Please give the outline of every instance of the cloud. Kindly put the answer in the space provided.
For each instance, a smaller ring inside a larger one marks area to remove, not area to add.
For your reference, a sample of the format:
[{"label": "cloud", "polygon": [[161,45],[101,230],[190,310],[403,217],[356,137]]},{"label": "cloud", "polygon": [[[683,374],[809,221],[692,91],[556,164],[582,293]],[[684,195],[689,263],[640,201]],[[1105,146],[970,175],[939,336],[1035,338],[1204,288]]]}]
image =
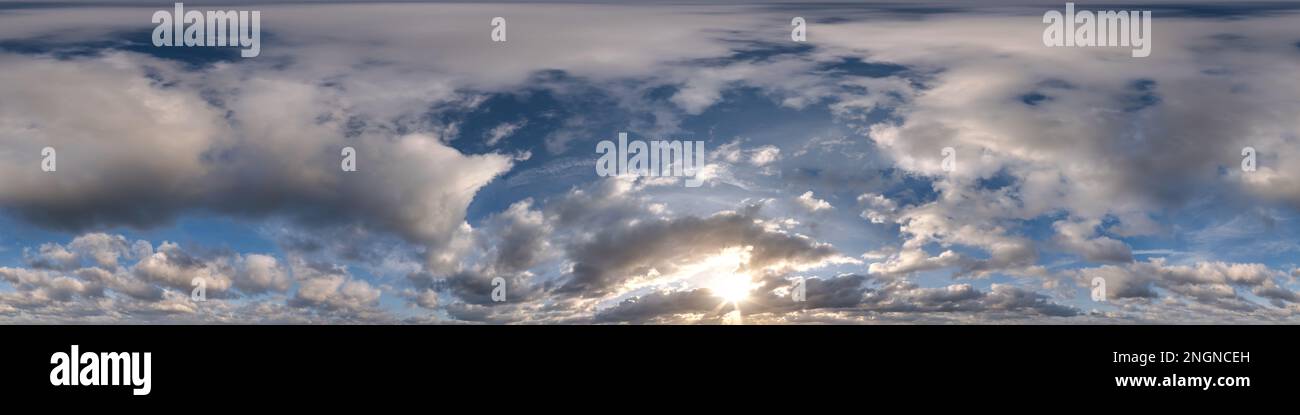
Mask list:
[{"label": "cloud", "polygon": [[535,298],[542,288],[532,281],[534,274],[529,270],[553,255],[550,239],[554,227],[544,217],[543,213],[534,209],[532,199],[526,199],[511,205],[508,209],[487,219],[483,228],[474,230],[475,243],[481,256],[477,262],[458,264],[456,269],[440,273],[427,271],[412,273],[406,277],[422,291],[414,298],[418,305],[432,299],[426,294],[446,289],[460,300],[471,304],[494,305],[492,293],[495,288],[493,279],[502,278],[507,301],[518,302]]},{"label": "cloud", "polygon": [[[1039,42],[1040,24],[1021,24],[1017,17],[985,16],[942,16],[915,21],[865,25],[854,22],[826,25],[832,46],[818,51],[833,54],[837,47],[869,51],[873,58],[912,67],[939,70],[896,111],[902,122],[877,124],[868,128],[871,136],[903,169],[952,181],[991,177],[1001,172],[1015,176],[1022,206],[1012,213],[1037,214],[1060,208],[1090,220],[1110,213],[1128,219],[1149,208],[1181,206],[1206,189],[1206,182],[1224,186],[1238,178],[1259,183],[1272,182],[1270,170],[1258,175],[1239,174],[1240,150],[1247,145],[1266,146],[1283,159],[1291,156],[1294,123],[1277,117],[1274,97],[1292,94],[1296,83],[1282,79],[1282,70],[1249,79],[1227,76],[1270,65],[1294,66],[1293,51],[1268,46],[1247,53],[1208,34],[1236,33],[1258,45],[1283,44],[1286,36],[1269,28],[1286,25],[1287,17],[1254,18],[1252,23],[1170,18],[1158,22],[1166,36],[1153,56],[1140,62],[1106,58],[1118,50],[1043,48]],[[959,166],[951,175],[941,171],[939,148],[955,147]],[[1036,105],[1021,103],[1019,97],[1036,92],[1052,99]],[[1284,191],[1285,185],[1268,185],[1268,192]],[[1220,168],[1227,168],[1229,175],[1220,178]],[[1229,188],[1215,187],[1216,192],[1230,193]]]},{"label": "cloud", "polygon": [[1079,313],[1073,308],[1053,303],[1044,295],[1005,284],[993,284],[990,291],[979,291],[966,284],[950,285],[946,287],[930,288],[923,288],[912,285],[901,284],[897,287],[889,287],[900,296],[913,301],[887,302],[879,305],[881,310],[894,311],[908,310],[913,311],[921,310],[951,312],[1004,312],[1009,313],[1022,312],[1046,316],[1067,317]]},{"label": "cloud", "polygon": [[526,124],[526,121],[522,121],[517,123],[502,123],[490,130],[485,138],[485,142],[489,147],[494,146],[503,139],[512,135]]},{"label": "cloud", "polygon": [[187,253],[174,243],[164,242],[158,246],[154,253],[142,259],[131,268],[132,273],[144,281],[180,291],[188,291],[196,279],[204,282],[207,292],[214,296],[224,294],[232,285],[232,279],[227,266],[223,261],[204,261]]},{"label": "cloud", "polygon": [[750,156],[750,161],[754,166],[762,167],[772,163],[780,159],[780,150],[778,147],[771,145],[765,145],[753,150],[754,151]]},{"label": "cloud", "polygon": [[[121,235],[94,233],[78,236],[66,245],[45,244],[42,249],[70,253],[69,266],[53,268],[35,266],[48,263],[48,257],[29,257],[32,268],[0,267],[0,281],[7,283],[11,290],[0,291],[0,308],[13,309],[15,321],[48,321],[83,318],[87,321],[121,322],[136,318],[158,319],[162,321],[263,321],[310,321],[321,318],[331,321],[383,321],[386,316],[374,309],[383,292],[366,281],[354,278],[346,269],[296,260],[287,268],[276,257],[267,254],[196,250],[190,251],[173,242],[162,242],[155,247],[144,240],[131,241]],[[196,301],[190,298],[195,278],[204,281],[207,301]],[[104,246],[134,247],[134,251],[85,249]],[[242,314],[254,310],[277,310],[273,315]],[[426,302],[437,298],[424,296]]]},{"label": "cloud", "polygon": [[[1003,191],[991,191],[960,190],[954,187],[945,189],[941,199],[925,204],[901,209],[894,221],[900,225],[899,232],[906,237],[901,247],[883,261],[870,264],[869,270],[872,274],[905,275],[921,271],[953,267],[959,268],[957,276],[981,277],[994,272],[1027,272],[1033,267],[1039,255],[1032,240],[1013,234],[1009,228],[998,220],[1005,208],[1015,204]],[[979,258],[962,254],[947,247],[959,245],[984,251],[987,257]],[[926,250],[931,243],[946,248],[937,254],[932,254]]]},{"label": "cloud", "polygon": [[[1117,49],[1044,48],[1037,8],[919,13],[891,8],[807,7],[815,42],[789,46],[786,8],[754,6],[511,5],[510,42],[496,44],[486,36],[495,7],[465,4],[297,4],[258,6],[275,19],[274,42],[257,60],[181,58],[133,43],[150,8],[36,8],[0,18],[0,210],[19,227],[55,232],[60,240],[5,241],[21,249],[21,264],[1,268],[0,315],[8,321],[113,321],[320,322],[396,321],[387,294],[412,305],[407,322],[722,322],[733,309],[720,306],[709,279],[743,274],[757,285],[739,312],[748,322],[958,322],[1021,318],[1037,321],[1088,321],[1100,314],[1123,321],[1283,321],[1298,310],[1289,261],[1300,196],[1297,131],[1295,17],[1284,13],[1242,13],[1231,19],[1197,19],[1170,7],[1151,57],[1136,61]],[[709,141],[708,188],[685,190],[664,180],[591,177],[584,145],[618,132]],[[253,222],[281,251],[256,253],[201,248],[220,235],[196,235],[197,244],[132,240],[114,232],[165,229],[200,214]],[[1081,298],[1061,281],[1085,281],[1102,276],[1114,301],[1086,314],[1057,301]],[[807,277],[808,301],[798,305],[782,294],[796,274]],[[58,149],[58,172],[40,172],[41,149]],[[195,277],[208,282],[209,301],[198,304],[188,297]],[[1135,260],[1132,245],[1147,255],[1170,247],[1180,259]],[[1245,146],[1258,150],[1258,171],[1239,169]],[[339,169],[343,147],[356,149],[358,171]],[[1262,228],[1221,218],[1261,211]],[[835,209],[828,200],[857,193],[857,209]],[[493,279],[505,279],[509,301],[491,301]],[[945,147],[955,148],[956,170],[942,168]],[[870,252],[868,265],[839,252]],[[936,283],[932,276],[982,280]]]},{"label": "cloud", "polygon": [[346,268],[321,264],[312,264],[299,260],[291,263],[291,268],[297,280],[299,288],[288,301],[289,305],[297,307],[310,307],[327,312],[357,313],[373,309],[378,303],[382,292],[365,281],[352,278]]},{"label": "cloud", "polygon": [[236,273],[234,279],[234,287],[249,295],[269,292],[283,292],[287,290],[292,282],[289,276],[276,258],[268,255],[258,254],[239,255],[235,260]]},{"label": "cloud", "polygon": [[1129,247],[1122,242],[1105,236],[1094,236],[1095,230],[1100,224],[1100,220],[1082,221],[1062,221],[1054,222],[1053,227],[1057,233],[1057,241],[1070,251],[1079,254],[1089,261],[1098,262],[1133,262],[1133,256]]},{"label": "cloud", "polygon": [[667,220],[651,220],[600,232],[585,242],[571,246],[567,250],[568,256],[574,263],[570,278],[557,290],[562,293],[585,295],[601,294],[637,275],[642,275],[653,269],[667,275],[677,269],[677,265],[701,260],[731,247],[744,247],[750,249],[749,259],[741,265],[744,270],[755,272],[807,268],[843,259],[832,247],[803,236],[770,231],[755,223],[755,217],[739,212],[725,212],[707,217],[684,217]]},{"label": "cloud", "polygon": [[1082,286],[1090,284],[1093,278],[1102,278],[1105,282],[1107,298],[1121,301],[1125,299],[1155,299],[1163,296],[1156,289],[1203,304],[1230,310],[1247,311],[1257,307],[1240,289],[1272,301],[1277,308],[1295,302],[1295,293],[1280,280],[1285,273],[1271,269],[1263,264],[1212,262],[1205,261],[1187,265],[1168,264],[1163,258],[1121,265],[1107,265],[1099,267],[1082,269],[1075,272]]},{"label": "cloud", "polygon": [[867,206],[859,216],[875,224],[882,224],[894,221],[894,214],[898,209],[898,204],[894,201],[887,198],[882,195],[869,193],[860,195],[857,200],[859,204]]},{"label": "cloud", "polygon": [[489,220],[489,224],[484,234],[489,235],[492,240],[485,243],[494,270],[507,273],[516,273],[532,268],[545,256],[550,254],[550,237],[553,231],[551,224],[547,222],[542,212],[533,209],[533,201],[529,198],[512,205],[500,214]]},{"label": "cloud", "polygon": [[721,308],[719,299],[707,289],[694,289],[694,290],[674,292],[656,292],[625,300],[616,306],[597,313],[594,320],[598,322],[627,322],[642,323],[658,319],[686,314],[708,314],[715,313]]},{"label": "cloud", "polygon": [[26,260],[32,267],[40,269],[56,269],[65,270],[74,268],[78,266],[80,262],[78,255],[70,251],[62,245],[53,243],[45,243],[40,246],[38,252],[32,255],[29,250],[23,253]]},{"label": "cloud", "polygon": [[[781,152],[780,148],[774,145],[763,145],[752,148],[742,148],[742,139],[735,139],[718,147],[710,153],[710,157],[733,164],[748,164],[755,167],[766,168],[780,160],[781,160]],[[765,168],[764,172],[770,171]]]},{"label": "cloud", "polygon": [[7,282],[19,289],[26,297],[25,302],[29,303],[33,301],[71,301],[74,296],[84,296],[90,294],[97,294],[103,289],[92,286],[78,279],[65,276],[53,271],[43,271],[4,267],[0,269],[0,276]]},{"label": "cloud", "polygon": [[[1077,315],[1080,311],[1050,301],[1046,296],[1005,284],[992,284],[990,291],[981,291],[968,284],[955,284],[944,287],[926,288],[902,281],[885,281],[876,288],[869,287],[870,277],[859,275],[843,275],[827,279],[815,278],[806,280],[806,301],[794,302],[785,290],[773,290],[741,303],[736,307],[747,319],[778,322],[788,318],[796,318],[810,312],[838,316],[840,322],[847,322],[851,317],[871,314],[885,316],[892,314],[964,313],[984,316],[991,319],[1039,317],[1068,317]],[[668,292],[655,292],[625,300],[614,306],[599,312],[596,316],[597,322],[666,323],[701,320],[717,322],[733,309],[705,288]]]},{"label": "cloud", "polygon": [[[13,179],[0,186],[0,203],[27,220],[59,229],[77,230],[108,225],[157,226],[186,211],[213,210],[235,215],[261,217],[280,213],[307,222],[359,223],[389,231],[436,251],[450,242],[447,238],[463,222],[464,212],[477,190],[511,167],[511,157],[497,154],[465,155],[427,134],[392,135],[375,132],[349,139],[344,132],[345,119],[321,118],[321,113],[345,117],[339,94],[302,81],[271,77],[244,80],[248,92],[222,97],[223,106],[203,99],[208,88],[237,90],[235,75],[219,69],[197,75],[186,72],[177,64],[118,51],[99,56],[65,59],[0,55],[0,66],[14,82],[0,82],[0,90],[27,103],[21,106],[0,104],[6,122],[0,127],[0,139],[10,151],[0,154],[0,172]],[[58,152],[59,172],[48,173],[26,167],[38,165],[41,146],[53,146]],[[358,172],[342,172],[339,151],[347,145],[358,149]],[[85,91],[102,90],[97,85],[119,85],[89,99],[74,98]],[[75,122],[64,122],[75,112]]]},{"label": "cloud", "polygon": [[834,207],[828,202],[824,200],[815,198],[813,193],[811,190],[804,193],[795,200],[798,205],[810,212],[816,212],[830,210]]}]

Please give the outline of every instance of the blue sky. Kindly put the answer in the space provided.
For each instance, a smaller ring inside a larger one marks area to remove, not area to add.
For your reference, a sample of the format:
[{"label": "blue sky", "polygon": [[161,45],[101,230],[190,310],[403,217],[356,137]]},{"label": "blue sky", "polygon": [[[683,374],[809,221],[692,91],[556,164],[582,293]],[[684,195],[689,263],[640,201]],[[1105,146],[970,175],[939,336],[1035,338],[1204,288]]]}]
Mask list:
[{"label": "blue sky", "polygon": [[[1298,140],[1300,33],[1296,6],[1169,3],[1122,8],[1154,11],[1152,56],[1134,59],[1126,48],[1051,48],[1041,42],[1043,12],[1064,9],[1064,3],[800,4],[657,5],[593,4],[320,3],[220,6],[262,13],[261,55],[243,59],[236,48],[154,47],[149,16],[172,6],[106,3],[109,7],[0,3],[0,90],[9,98],[0,108],[0,209],[0,321],[52,323],[745,323],[749,324],[1006,323],[1286,323],[1300,311]],[[699,140],[708,151],[703,187],[645,177],[597,176],[595,145],[622,132],[637,140]],[[489,20],[498,15],[508,20],[508,41],[491,42]],[[791,41],[789,20],[798,15],[809,22],[807,42]],[[358,172],[338,169],[342,147],[358,150]],[[39,170],[46,145],[59,150],[57,172]],[[1240,169],[1244,146],[1257,151],[1257,170]],[[789,290],[806,280],[807,301],[792,301]],[[943,169],[944,147],[955,150],[956,169]],[[191,296],[194,279],[206,281],[206,299]],[[1100,278],[1107,298],[1096,302],[1089,291]],[[1101,1],[1078,6],[1102,11],[1122,7]],[[497,278],[504,282],[504,298],[493,297]],[[190,9],[211,10],[210,3],[185,3]]]}]

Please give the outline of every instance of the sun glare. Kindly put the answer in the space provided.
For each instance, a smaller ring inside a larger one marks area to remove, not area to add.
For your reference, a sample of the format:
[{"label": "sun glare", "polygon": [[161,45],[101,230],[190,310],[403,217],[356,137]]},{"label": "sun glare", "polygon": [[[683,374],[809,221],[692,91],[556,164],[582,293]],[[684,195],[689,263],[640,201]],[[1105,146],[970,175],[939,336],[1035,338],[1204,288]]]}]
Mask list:
[{"label": "sun glare", "polygon": [[724,300],[724,304],[732,304],[739,308],[739,303],[747,299],[753,286],[752,278],[743,268],[744,264],[748,263],[751,248],[747,247],[743,248],[737,247],[727,249],[706,261],[708,270],[704,275],[706,279],[703,286],[707,288],[716,296]]},{"label": "sun glare", "polygon": [[716,277],[710,286],[708,287],[712,293],[728,303],[735,304],[744,300],[747,298],[752,287],[752,281],[749,275],[743,274],[727,274]]}]

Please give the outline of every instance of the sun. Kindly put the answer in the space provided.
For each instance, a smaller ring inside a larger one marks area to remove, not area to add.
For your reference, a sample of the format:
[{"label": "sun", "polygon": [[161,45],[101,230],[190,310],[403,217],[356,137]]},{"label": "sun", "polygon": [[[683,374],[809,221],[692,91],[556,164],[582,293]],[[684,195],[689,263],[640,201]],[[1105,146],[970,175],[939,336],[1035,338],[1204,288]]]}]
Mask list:
[{"label": "sun", "polygon": [[704,278],[702,286],[708,289],[715,296],[725,301],[722,305],[730,304],[738,308],[740,303],[749,298],[750,293],[754,286],[752,276],[748,273],[745,265],[749,263],[752,247],[733,247],[724,250],[701,264],[699,275]]},{"label": "sun", "polygon": [[722,301],[718,306],[718,310],[724,311],[729,304],[731,309],[723,315],[723,324],[744,324],[742,309],[742,303],[748,299],[751,291],[754,287],[752,279],[747,273],[722,273],[712,279],[711,283],[707,286],[714,296],[719,297]]},{"label": "sun", "polygon": [[709,290],[716,296],[728,303],[735,305],[747,299],[752,288],[752,280],[749,275],[740,273],[724,274],[714,278],[708,286]]}]

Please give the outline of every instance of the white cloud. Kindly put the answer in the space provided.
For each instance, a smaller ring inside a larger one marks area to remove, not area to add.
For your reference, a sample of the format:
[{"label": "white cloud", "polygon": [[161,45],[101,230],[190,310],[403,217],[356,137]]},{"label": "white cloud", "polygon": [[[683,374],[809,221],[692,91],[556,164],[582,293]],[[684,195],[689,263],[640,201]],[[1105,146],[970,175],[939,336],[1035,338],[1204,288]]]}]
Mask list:
[{"label": "white cloud", "polygon": [[500,124],[488,131],[485,142],[489,147],[494,146],[503,139],[512,135],[525,125],[526,125],[526,121],[522,121],[515,123],[504,123]]},{"label": "white cloud", "polygon": [[816,212],[830,210],[834,207],[828,202],[824,200],[816,198],[811,190],[804,193],[794,200],[802,207],[811,212]]}]

